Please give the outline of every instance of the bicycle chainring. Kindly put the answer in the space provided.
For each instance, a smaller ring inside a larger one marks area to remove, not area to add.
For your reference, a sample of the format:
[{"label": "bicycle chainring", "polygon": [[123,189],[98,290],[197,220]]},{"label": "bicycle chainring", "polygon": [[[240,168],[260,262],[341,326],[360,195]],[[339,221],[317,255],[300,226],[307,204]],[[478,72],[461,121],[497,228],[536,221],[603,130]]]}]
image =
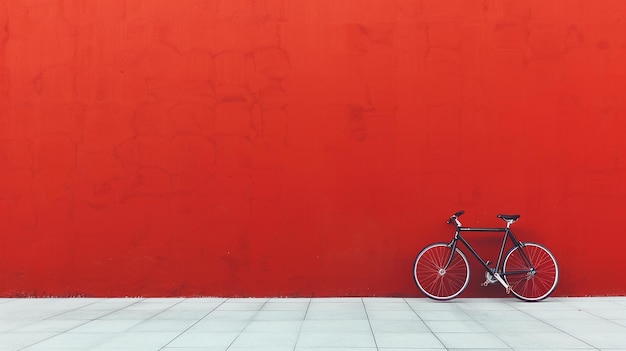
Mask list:
[{"label": "bicycle chainring", "polygon": [[485,274],[486,279],[490,284],[494,284],[494,283],[498,282],[498,281],[492,273],[493,272],[486,271]]}]

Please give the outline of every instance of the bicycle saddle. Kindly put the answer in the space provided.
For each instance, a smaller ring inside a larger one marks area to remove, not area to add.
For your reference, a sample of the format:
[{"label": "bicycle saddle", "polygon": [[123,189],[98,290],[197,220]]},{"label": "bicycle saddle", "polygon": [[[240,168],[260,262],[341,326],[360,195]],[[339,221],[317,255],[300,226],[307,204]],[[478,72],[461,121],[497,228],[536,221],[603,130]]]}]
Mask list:
[{"label": "bicycle saddle", "polygon": [[519,220],[520,215],[518,214],[512,215],[502,214],[498,214],[497,217],[502,219],[506,221],[510,221],[515,222],[518,218]]}]

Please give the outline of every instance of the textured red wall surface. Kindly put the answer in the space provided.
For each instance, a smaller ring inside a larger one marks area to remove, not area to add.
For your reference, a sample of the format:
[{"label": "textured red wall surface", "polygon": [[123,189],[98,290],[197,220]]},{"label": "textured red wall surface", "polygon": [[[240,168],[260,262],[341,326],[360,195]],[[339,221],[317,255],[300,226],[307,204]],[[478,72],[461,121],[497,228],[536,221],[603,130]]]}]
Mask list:
[{"label": "textured red wall surface", "polygon": [[[626,294],[623,260],[626,204],[626,1],[314,0],[9,0],[0,2],[0,295],[192,296],[322,296],[369,295],[420,296],[410,274],[415,255],[426,243],[448,240],[452,230],[444,222],[452,212],[465,208],[464,225],[499,226],[498,212],[522,214],[514,228],[522,240],[542,242],[555,253],[563,271],[556,295]],[[501,287],[479,288],[483,273],[477,265],[466,296],[505,296]],[[471,235],[485,259],[496,259],[488,251],[501,240],[489,233]]]}]

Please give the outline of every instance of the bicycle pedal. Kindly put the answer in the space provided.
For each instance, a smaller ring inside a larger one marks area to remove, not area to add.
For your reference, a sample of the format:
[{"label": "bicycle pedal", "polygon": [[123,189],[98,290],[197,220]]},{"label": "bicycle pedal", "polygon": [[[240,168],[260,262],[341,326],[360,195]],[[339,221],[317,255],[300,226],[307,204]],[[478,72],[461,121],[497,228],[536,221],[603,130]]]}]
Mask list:
[{"label": "bicycle pedal", "polygon": [[508,286],[506,288],[506,293],[507,295],[510,294],[511,290],[511,288],[512,287]]},{"label": "bicycle pedal", "polygon": [[486,280],[486,281],[480,284],[482,287],[487,287],[490,283],[489,279]]}]

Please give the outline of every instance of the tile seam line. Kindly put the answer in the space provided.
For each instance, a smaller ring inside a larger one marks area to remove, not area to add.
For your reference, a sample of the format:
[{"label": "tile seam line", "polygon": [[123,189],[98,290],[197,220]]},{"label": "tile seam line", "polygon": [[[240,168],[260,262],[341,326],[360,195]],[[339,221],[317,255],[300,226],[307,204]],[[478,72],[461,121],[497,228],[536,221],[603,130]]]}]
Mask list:
[{"label": "tile seam line", "polygon": [[442,346],[444,349],[448,350],[448,348],[440,338],[422,318],[419,314],[413,307],[406,299],[407,298],[402,298],[404,301],[409,307],[416,315],[419,319],[426,327],[429,331],[437,340]]},{"label": "tile seam line", "polygon": [[374,345],[377,351],[381,349],[378,347],[378,343],[376,339],[376,336],[373,329],[370,318],[365,302],[364,298],[360,298],[362,304],[364,309],[372,337],[374,341]]},{"label": "tile seam line", "polygon": [[[570,306],[578,310],[583,311],[590,314],[591,315],[599,318],[618,326],[623,326],[615,321],[617,320],[607,318],[587,310],[584,310],[569,301],[565,300],[567,301],[563,301],[566,305]],[[613,304],[615,304],[618,306],[623,306],[620,303],[608,300]]]},{"label": "tile seam line", "polygon": [[[126,306],[122,307],[110,312],[93,319],[89,319],[85,320],[85,322],[51,336],[28,345],[18,349],[18,351],[24,350],[34,346],[50,339],[69,332],[75,329],[85,325],[89,323],[124,309],[128,307],[136,304],[146,299],[145,298],[141,298]],[[84,307],[93,305],[100,302],[108,300],[106,298],[101,298],[98,300],[80,307],[74,308],[68,311],[64,311],[49,317],[42,319],[38,321],[27,324],[27,325],[31,325],[37,323],[41,321],[49,320],[55,317],[60,316],[67,313],[79,310]]]},{"label": "tile seam line", "polygon": [[[514,308],[514,309],[523,313],[526,315],[547,325],[554,328],[562,333],[571,337],[594,349],[595,350],[599,350],[598,348],[583,340],[579,338],[548,322],[538,318],[525,311],[518,308],[511,303],[507,301],[506,304]],[[537,302],[525,302],[528,303],[542,303],[539,301],[535,301]],[[585,312],[589,313],[590,312],[585,311]]]},{"label": "tile seam line", "polygon": [[[196,325],[214,311],[221,306],[227,301],[231,299],[224,299],[224,300],[208,312],[198,319],[188,327],[182,331],[175,337],[168,342],[160,348],[159,349],[159,350],[163,350],[169,346],[167,345],[169,345]],[[151,319],[167,310],[168,310],[177,305],[189,299],[190,298],[186,298],[171,306],[167,309],[156,315],[148,319],[146,319],[146,321]]]},{"label": "tile seam line", "polygon": [[258,314],[262,311],[270,299],[269,298],[265,298],[263,303],[258,310],[256,310],[253,316],[248,320],[246,324],[241,331],[239,331],[237,335],[228,345],[225,349],[226,350],[230,350],[232,346],[241,335],[250,325],[255,319]]},{"label": "tile seam line", "polygon": [[307,318],[312,299],[310,297],[308,300],[307,307],[298,331],[297,336],[293,349],[293,351],[295,351],[297,350],[297,346],[301,336],[304,324]]},{"label": "tile seam line", "polygon": [[[461,309],[467,315],[475,322],[483,328],[488,331],[489,334],[506,345],[509,349],[514,350],[516,349],[513,347],[508,343],[488,328],[487,328],[485,324],[481,322],[465,310]],[[507,305],[515,308],[515,310],[520,310],[511,305],[508,301],[504,301],[504,298],[500,298],[506,306]],[[507,311],[503,311],[504,314]],[[535,317],[531,316],[531,317],[536,319]]]}]

